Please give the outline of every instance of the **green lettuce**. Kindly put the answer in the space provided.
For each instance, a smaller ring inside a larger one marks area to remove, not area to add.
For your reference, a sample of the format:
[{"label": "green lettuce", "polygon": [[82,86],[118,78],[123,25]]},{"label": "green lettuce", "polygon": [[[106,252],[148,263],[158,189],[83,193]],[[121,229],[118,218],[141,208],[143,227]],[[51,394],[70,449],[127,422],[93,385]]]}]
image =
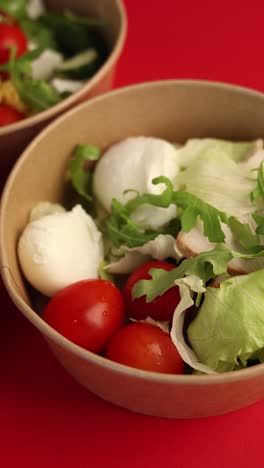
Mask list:
[{"label": "green lettuce", "polygon": [[176,177],[176,183],[184,190],[192,194],[207,203],[230,216],[234,216],[241,221],[245,220],[249,214],[253,212],[254,208],[250,199],[250,193],[254,190],[256,183],[249,168],[239,165],[227,156],[225,152],[219,149],[206,150],[201,156],[196,158],[193,162],[186,170],[179,173]]},{"label": "green lettuce", "polygon": [[248,358],[260,358],[264,347],[264,269],[249,274],[230,278],[220,284],[220,288],[209,287],[204,295],[204,299],[197,316],[188,328],[188,338],[193,350],[201,363],[218,372],[232,371],[238,367],[246,367]]},{"label": "green lettuce", "polygon": [[189,309],[194,305],[194,301],[193,297],[195,292],[199,297],[205,290],[202,280],[194,275],[192,275],[175,281],[175,285],[179,286],[180,295],[181,299],[174,312],[171,330],[170,333],[172,341],[177,349],[184,362],[197,371],[203,373],[212,374],[216,372],[207,366],[199,362],[198,358],[194,352],[186,342],[184,335],[184,322],[186,314],[188,315]]},{"label": "green lettuce", "polygon": [[224,153],[227,157],[236,162],[239,162],[244,160],[258,150],[262,148],[263,144],[261,140],[250,142],[233,142],[220,139],[206,138],[197,138],[193,139],[189,139],[183,147],[177,149],[177,153],[179,160],[180,167],[186,168],[195,161],[196,158],[204,155],[204,153],[208,151]]},{"label": "green lettuce", "polygon": [[126,274],[131,273],[142,264],[154,259],[159,260],[164,260],[168,258],[173,258],[179,261],[179,258],[175,250],[175,239],[171,235],[159,234],[155,239],[148,241],[144,245],[131,248],[124,245],[116,249],[112,249],[110,257],[110,262],[106,267],[107,270],[115,274]]}]

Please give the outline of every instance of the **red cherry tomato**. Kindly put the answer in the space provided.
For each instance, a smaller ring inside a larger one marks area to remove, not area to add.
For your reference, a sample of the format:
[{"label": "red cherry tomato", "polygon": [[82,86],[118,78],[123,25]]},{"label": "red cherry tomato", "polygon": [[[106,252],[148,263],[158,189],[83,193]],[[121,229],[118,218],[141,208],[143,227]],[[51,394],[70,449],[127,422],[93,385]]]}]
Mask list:
[{"label": "red cherry tomato", "polygon": [[168,333],[166,333],[157,326],[140,322],[124,327],[117,331],[110,341],[106,351],[106,357],[111,360],[133,367],[140,369],[163,373],[183,374],[184,370],[184,363],[172,341]]},{"label": "red cherry tomato", "polygon": [[19,57],[24,54],[27,50],[27,39],[23,31],[17,26],[13,24],[4,23],[0,23],[0,64],[4,64],[9,61],[10,53],[10,47],[16,47],[16,57]]},{"label": "red cherry tomato", "polygon": [[176,286],[170,289],[161,296],[159,296],[151,302],[147,303],[145,296],[132,300],[132,289],[137,282],[143,279],[150,279],[151,277],[148,273],[150,269],[154,268],[166,270],[168,271],[174,268],[174,265],[170,263],[162,261],[152,261],[142,265],[130,275],[126,283],[123,293],[126,307],[127,315],[131,318],[138,320],[144,319],[148,316],[156,320],[171,320],[175,309],[180,300],[179,288]]},{"label": "red cherry tomato", "polygon": [[24,117],[25,116],[13,108],[10,107],[5,105],[0,105],[0,127],[3,126],[9,125],[18,121],[22,120]]},{"label": "red cherry tomato", "polygon": [[109,281],[97,279],[79,281],[65,288],[52,297],[44,311],[43,318],[47,323],[67,338],[76,344],[88,350],[98,353],[102,352],[105,348],[109,340],[116,330],[121,326],[124,319],[124,306],[122,296],[117,287]]}]

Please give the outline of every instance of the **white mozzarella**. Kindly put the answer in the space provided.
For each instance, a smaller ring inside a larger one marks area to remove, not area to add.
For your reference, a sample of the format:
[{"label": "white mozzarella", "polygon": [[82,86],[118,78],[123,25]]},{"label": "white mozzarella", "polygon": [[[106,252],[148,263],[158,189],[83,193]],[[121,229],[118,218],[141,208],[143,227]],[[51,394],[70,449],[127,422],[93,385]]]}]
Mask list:
[{"label": "white mozzarella", "polygon": [[33,19],[35,19],[42,15],[45,11],[45,9],[44,4],[42,0],[29,0],[27,3],[27,8],[26,6],[28,16]]},{"label": "white mozzarella", "polygon": [[18,255],[21,267],[24,274],[30,284],[46,296],[52,296],[61,289],[73,283],[84,279],[97,278],[99,265],[103,259],[103,249],[101,233],[98,230],[93,220],[83,209],[80,205],[76,205],[70,212],[56,212],[31,221],[26,227],[19,240],[18,247]]},{"label": "white mozzarella", "polygon": [[50,81],[50,82],[53,87],[60,93],[65,92],[69,92],[73,93],[79,91],[82,87],[85,84],[81,81],[71,80],[59,78],[55,78]]},{"label": "white mozzarella", "polygon": [[[154,185],[151,180],[159,176],[165,176],[173,182],[179,170],[177,154],[175,147],[166,141],[158,138],[144,137],[130,137],[114,145],[109,149],[105,153],[99,161],[96,167],[94,175],[94,192],[96,197],[106,210],[110,213],[112,199],[115,198],[124,203],[135,196],[135,191],[141,194],[143,193],[160,194],[165,188],[164,184]],[[141,224],[143,228],[150,227],[157,228],[171,220],[176,214],[176,207],[172,206],[164,208],[141,206],[139,210],[134,213],[134,219]],[[129,189],[133,190],[134,192],[123,193]]]},{"label": "white mozzarella", "polygon": [[63,55],[51,49],[46,49],[48,50],[43,51],[40,56],[31,63],[32,69],[32,75],[33,79],[40,80],[49,80],[52,76],[54,72],[63,61]]}]

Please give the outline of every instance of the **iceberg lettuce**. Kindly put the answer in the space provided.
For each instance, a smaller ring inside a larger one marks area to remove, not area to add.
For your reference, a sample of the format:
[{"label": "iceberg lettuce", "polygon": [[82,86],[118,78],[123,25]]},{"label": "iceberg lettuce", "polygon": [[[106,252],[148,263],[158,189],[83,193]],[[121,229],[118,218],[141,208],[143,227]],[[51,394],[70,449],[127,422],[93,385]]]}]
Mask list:
[{"label": "iceberg lettuce", "polygon": [[183,168],[189,167],[197,157],[203,156],[203,154],[209,150],[212,151],[219,151],[224,154],[232,160],[236,162],[244,161],[249,158],[257,152],[263,148],[263,140],[258,140],[251,142],[233,142],[225,140],[220,139],[208,138],[195,138],[193,139],[189,139],[182,147],[176,148],[180,167]]},{"label": "iceberg lettuce", "polygon": [[169,258],[173,258],[179,260],[180,258],[175,249],[175,240],[172,236],[160,234],[154,239],[141,246],[130,248],[124,245],[115,251],[116,256],[110,258],[110,263],[104,268],[108,271],[115,274],[127,274],[132,272],[142,264],[154,259],[161,261]]},{"label": "iceberg lettuce", "polygon": [[179,173],[176,178],[176,182],[179,186],[184,187],[184,190],[192,194],[221,211],[226,213],[229,216],[234,216],[241,221],[248,221],[248,215],[254,211],[250,198],[250,192],[255,189],[256,182],[252,176],[252,173],[250,168],[238,164],[229,158],[223,150],[215,148],[204,152],[201,156],[197,157],[187,169]]},{"label": "iceberg lettuce", "polygon": [[222,372],[234,370],[239,366],[245,367],[248,359],[259,357],[260,361],[264,346],[264,269],[245,275],[233,277],[221,283],[219,288],[208,287],[204,295],[204,299],[197,316],[188,328],[188,338],[194,352],[201,363],[218,372]]}]

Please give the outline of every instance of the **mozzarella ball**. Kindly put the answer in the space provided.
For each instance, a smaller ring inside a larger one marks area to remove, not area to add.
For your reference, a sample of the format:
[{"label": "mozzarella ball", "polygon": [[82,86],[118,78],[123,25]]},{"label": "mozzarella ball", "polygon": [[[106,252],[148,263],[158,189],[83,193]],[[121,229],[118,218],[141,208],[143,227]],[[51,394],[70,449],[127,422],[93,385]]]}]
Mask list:
[{"label": "mozzarella ball", "polygon": [[[95,169],[93,181],[93,187],[94,193],[98,200],[109,213],[111,210],[112,199],[115,198],[123,204],[135,196],[135,192],[142,193],[160,194],[165,188],[165,184],[154,185],[151,180],[156,177],[165,176],[173,182],[179,171],[177,153],[175,147],[167,141],[158,138],[146,137],[130,137],[116,144],[109,148],[98,162]],[[155,229],[165,224],[176,216],[176,208],[174,205],[167,208],[152,207],[151,210],[146,206],[142,206],[133,213],[134,218],[143,228],[152,227]],[[128,189],[134,192],[123,193]]]},{"label": "mozzarella ball", "polygon": [[83,209],[80,205],[76,205],[70,212],[55,212],[36,219],[32,221],[27,225],[18,242],[18,256],[23,273],[31,285],[43,294],[47,296],[52,296],[61,289],[73,283],[84,279],[97,278],[99,265],[103,259],[103,250],[102,237],[93,220]]}]

